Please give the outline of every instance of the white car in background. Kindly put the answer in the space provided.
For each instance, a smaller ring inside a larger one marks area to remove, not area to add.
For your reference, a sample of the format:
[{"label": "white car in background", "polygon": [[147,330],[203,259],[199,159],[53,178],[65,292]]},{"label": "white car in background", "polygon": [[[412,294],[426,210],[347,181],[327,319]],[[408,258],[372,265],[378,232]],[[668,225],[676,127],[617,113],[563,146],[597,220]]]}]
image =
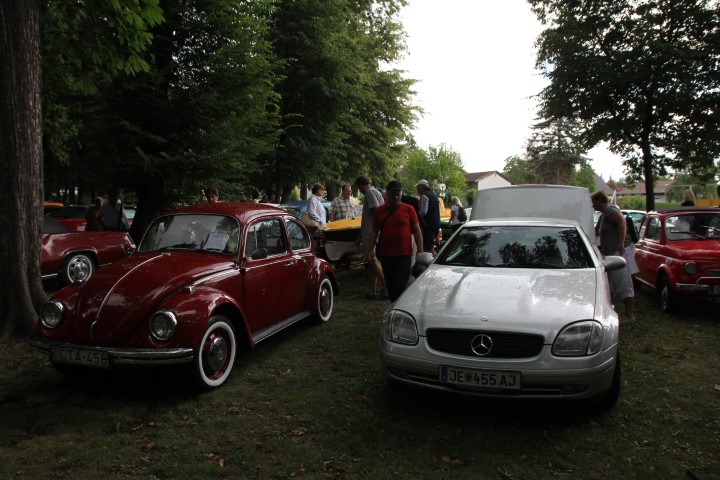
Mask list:
[{"label": "white car in background", "polygon": [[[380,337],[380,352],[384,371],[390,382],[485,397],[571,400],[592,399],[607,407],[613,406],[619,397],[621,371],[618,316],[611,304],[606,272],[625,267],[624,258],[610,256],[603,258],[585,230],[592,229],[591,205],[588,190],[571,187],[502,187],[505,191],[483,194],[479,201],[502,201],[508,193],[521,206],[560,197],[572,207],[556,209],[554,218],[493,218],[493,208],[473,209],[473,216],[481,211],[488,218],[466,222],[434,259],[424,254],[418,255],[417,264],[427,268],[384,313]],[[552,212],[540,207],[537,212],[544,215]],[[512,211],[505,204],[496,211]]]}]

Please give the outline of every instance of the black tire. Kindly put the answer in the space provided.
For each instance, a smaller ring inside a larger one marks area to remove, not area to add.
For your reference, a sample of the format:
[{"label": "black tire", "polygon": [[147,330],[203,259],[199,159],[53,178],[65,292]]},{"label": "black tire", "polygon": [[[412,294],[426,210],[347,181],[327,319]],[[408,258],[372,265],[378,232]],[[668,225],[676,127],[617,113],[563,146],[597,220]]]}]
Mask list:
[{"label": "black tire", "polygon": [[675,312],[678,300],[677,296],[670,286],[670,282],[666,275],[661,274],[658,280],[657,289],[660,307],[663,313],[670,313]]},{"label": "black tire", "polygon": [[63,262],[60,274],[61,282],[65,285],[75,282],[87,282],[94,273],[96,269],[95,263],[92,257],[86,253],[74,253],[68,255]]},{"label": "black tire", "polygon": [[196,383],[204,389],[216,388],[223,384],[229,377],[234,365],[237,348],[236,336],[231,322],[225,316],[217,315],[211,318],[197,348],[193,366]]},{"label": "black tire", "polygon": [[315,320],[321,323],[325,323],[331,318],[334,304],[334,290],[330,279],[327,275],[322,278],[315,297],[315,303],[314,307],[315,311],[314,316]]},{"label": "black tire", "polygon": [[602,394],[597,403],[598,407],[603,410],[609,410],[613,408],[619,399],[621,387],[621,362],[620,351],[618,347],[615,368],[613,379],[610,388],[603,394]]}]

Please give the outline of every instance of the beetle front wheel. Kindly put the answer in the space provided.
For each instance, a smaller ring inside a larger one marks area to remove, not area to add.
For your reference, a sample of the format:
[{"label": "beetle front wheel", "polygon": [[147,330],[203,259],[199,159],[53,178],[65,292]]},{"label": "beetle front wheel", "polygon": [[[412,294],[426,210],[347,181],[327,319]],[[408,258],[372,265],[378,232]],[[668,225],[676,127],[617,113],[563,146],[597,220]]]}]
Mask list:
[{"label": "beetle front wheel", "polygon": [[236,355],[237,345],[235,334],[232,324],[226,317],[218,315],[211,318],[198,347],[194,361],[194,367],[198,384],[205,388],[215,388],[223,384],[229,376],[233,367]]}]

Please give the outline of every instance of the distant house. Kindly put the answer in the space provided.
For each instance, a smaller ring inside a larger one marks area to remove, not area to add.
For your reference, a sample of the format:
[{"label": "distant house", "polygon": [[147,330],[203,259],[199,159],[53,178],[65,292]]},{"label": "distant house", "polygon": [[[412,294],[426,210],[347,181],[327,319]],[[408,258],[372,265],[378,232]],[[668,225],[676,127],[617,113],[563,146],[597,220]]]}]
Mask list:
[{"label": "distant house", "polygon": [[496,171],[488,171],[484,172],[465,173],[466,182],[468,186],[473,187],[477,190],[495,187],[513,185],[513,182],[506,176],[500,172]]},{"label": "distant house", "polygon": [[[675,180],[658,180],[655,182],[654,193],[654,197],[655,201],[662,202],[666,202],[666,193]],[[636,184],[633,188],[622,188],[617,191],[617,196],[620,197],[637,195],[638,196],[646,196],[646,187],[644,181]]]}]

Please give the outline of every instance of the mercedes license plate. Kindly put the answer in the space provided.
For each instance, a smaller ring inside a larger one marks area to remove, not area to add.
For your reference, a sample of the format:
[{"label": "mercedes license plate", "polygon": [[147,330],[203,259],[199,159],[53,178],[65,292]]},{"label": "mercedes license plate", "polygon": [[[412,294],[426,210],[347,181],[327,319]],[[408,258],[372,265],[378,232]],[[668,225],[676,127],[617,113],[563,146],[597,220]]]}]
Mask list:
[{"label": "mercedes license plate", "polygon": [[492,389],[506,389],[517,390],[521,388],[521,372],[468,369],[441,365],[439,374],[440,382],[450,384]]},{"label": "mercedes license plate", "polygon": [[77,349],[73,348],[53,347],[51,350],[51,360],[56,363],[72,364],[106,369],[109,368],[109,361],[107,352],[99,351]]}]

